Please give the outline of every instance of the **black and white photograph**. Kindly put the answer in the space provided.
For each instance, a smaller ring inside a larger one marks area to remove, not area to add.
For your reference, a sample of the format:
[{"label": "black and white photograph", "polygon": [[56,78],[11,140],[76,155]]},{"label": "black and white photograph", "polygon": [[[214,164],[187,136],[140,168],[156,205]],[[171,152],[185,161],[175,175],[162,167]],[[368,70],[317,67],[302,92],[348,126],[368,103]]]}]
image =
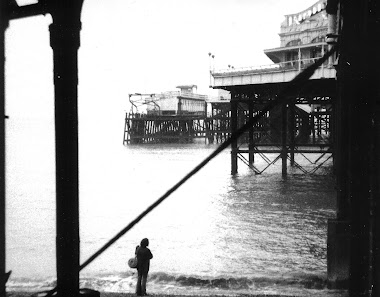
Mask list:
[{"label": "black and white photograph", "polygon": [[373,0],[0,0],[1,43],[0,136],[0,297],[131,297],[135,296],[188,297],[380,297],[380,58],[380,6]]}]

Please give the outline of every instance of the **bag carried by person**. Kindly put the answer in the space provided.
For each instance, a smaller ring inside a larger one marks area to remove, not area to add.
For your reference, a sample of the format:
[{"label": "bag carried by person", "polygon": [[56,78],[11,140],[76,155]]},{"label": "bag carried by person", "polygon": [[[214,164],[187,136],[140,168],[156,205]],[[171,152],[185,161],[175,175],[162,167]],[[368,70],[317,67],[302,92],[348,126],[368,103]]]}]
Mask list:
[{"label": "bag carried by person", "polygon": [[137,268],[138,261],[136,256],[131,258],[128,260],[128,266],[131,268]]}]

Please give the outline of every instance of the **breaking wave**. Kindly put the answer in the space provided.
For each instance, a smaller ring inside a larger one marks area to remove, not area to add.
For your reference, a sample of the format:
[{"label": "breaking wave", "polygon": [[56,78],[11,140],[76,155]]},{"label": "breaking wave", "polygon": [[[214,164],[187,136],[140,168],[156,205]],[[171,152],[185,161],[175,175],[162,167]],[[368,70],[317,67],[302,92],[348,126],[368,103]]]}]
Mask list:
[{"label": "breaking wave", "polygon": [[[323,290],[327,289],[327,282],[325,277],[314,275],[309,275],[281,277],[257,276],[259,277],[211,277],[180,275],[175,275],[160,272],[149,274],[148,287],[152,293],[176,293],[180,292],[197,293],[205,292],[212,293],[222,292],[226,293],[231,292],[248,293],[280,289],[282,291],[287,288],[291,289]],[[136,281],[136,274],[130,273],[125,273],[121,275],[113,275],[87,276],[81,277],[81,287],[84,287],[106,292],[133,292]],[[51,289],[56,285],[55,279],[36,279],[16,278],[8,280],[7,287],[8,291],[39,291]]]}]

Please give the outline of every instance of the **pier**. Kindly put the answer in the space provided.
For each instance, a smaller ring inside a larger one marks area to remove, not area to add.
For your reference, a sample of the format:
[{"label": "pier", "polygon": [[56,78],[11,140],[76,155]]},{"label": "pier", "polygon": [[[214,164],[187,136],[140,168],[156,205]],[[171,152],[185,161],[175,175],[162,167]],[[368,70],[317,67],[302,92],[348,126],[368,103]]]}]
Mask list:
[{"label": "pier", "polygon": [[[276,108],[269,112],[234,144],[232,148],[232,155],[231,171],[234,175],[238,170],[238,162],[246,165],[257,174],[263,173],[267,168],[281,159],[283,166],[283,173],[286,174],[288,163],[298,168],[301,173],[313,173],[326,164],[332,159],[333,152],[332,113],[332,97],[335,91],[334,86],[334,79],[318,79],[305,86],[304,91],[293,94],[294,103],[284,109]],[[178,102],[172,103],[173,107],[170,116],[168,110],[160,109],[160,105],[164,106],[163,99],[179,100],[181,93],[164,93],[164,95],[148,94],[129,94],[132,107],[130,112],[126,113],[123,138],[123,145],[140,144],[191,143],[198,139],[210,144],[223,142],[230,137],[231,133],[246,123],[249,119],[260,111],[263,106],[275,98],[285,83],[279,82],[268,87],[265,83],[253,86],[233,86],[229,76],[238,77],[240,70],[226,72],[214,73],[214,77],[222,77],[221,81],[214,82],[214,88],[222,87],[230,92],[233,97],[227,99],[203,97],[205,106],[198,110],[196,114],[177,110]],[[311,169],[307,170],[298,164],[296,156],[310,160]],[[255,155],[265,160],[268,166],[261,168],[256,167],[254,163]],[[144,113],[137,112],[142,105],[152,105],[151,109]],[[299,70],[286,68],[287,75],[295,75]],[[268,158],[267,154],[276,154],[275,160]],[[312,161],[310,154],[316,156]],[[248,74],[246,69],[242,75]],[[188,97],[195,94],[187,93]],[[260,77],[266,77],[260,72]],[[330,68],[329,74],[333,73]]]},{"label": "pier", "polygon": [[[280,97],[284,102],[271,110],[271,122],[277,127],[275,137],[280,148],[277,152],[282,162],[282,174],[286,176],[288,163],[294,167],[294,155],[305,144],[316,144],[316,140],[321,141],[314,149],[320,149],[321,155],[330,154],[334,156],[333,168],[337,176],[337,218],[329,221],[327,250],[328,280],[330,288],[348,288],[351,296],[374,296],[379,294],[379,229],[379,202],[380,196],[379,185],[379,100],[378,95],[379,59],[375,51],[379,48],[379,19],[378,15],[368,13],[374,10],[379,11],[369,1],[344,3],[340,1],[325,1],[321,0],[305,10],[292,15],[286,15],[280,31],[281,46],[277,48],[263,51],[275,64],[265,67],[251,67],[210,71],[212,88],[228,90],[231,94],[231,131],[235,132],[245,123],[241,121],[241,113],[247,114],[246,118],[252,118],[262,104]],[[231,173],[235,175],[238,171],[238,161],[242,153],[248,155],[244,159],[249,166],[254,166],[255,156],[261,149],[254,136],[255,127],[251,127],[245,143],[248,148],[242,151],[239,147],[242,140],[235,140],[231,145]],[[313,63],[313,59],[323,57],[340,39],[339,53],[333,55],[315,71],[309,80],[299,88],[287,89],[288,85],[304,68]],[[297,116],[296,106],[307,112],[302,106],[312,107],[309,113],[311,127],[302,122],[299,111]],[[311,128],[313,141],[303,138],[304,130]],[[363,36],[364,27],[372,33]]]},{"label": "pier", "polygon": [[[123,145],[134,144],[169,143],[191,143],[196,139],[203,139],[206,143],[223,142],[230,134],[230,101],[225,99],[209,99],[207,96],[194,93],[195,85],[189,86],[177,86],[181,91],[173,91],[156,94],[129,94],[129,101],[131,104],[131,108],[130,112],[126,113],[125,120],[123,138]],[[141,110],[145,112],[138,112]]]},{"label": "pier", "polygon": [[[288,165],[298,166],[302,172],[307,173],[297,164],[296,156],[306,157],[305,154],[320,154],[315,163],[317,169],[321,167],[327,159],[333,158],[334,132],[333,114],[334,110],[334,99],[336,95],[334,59],[330,58],[315,71],[308,82],[301,88],[286,94],[291,103],[273,108],[261,123],[252,127],[245,137],[239,139],[231,145],[231,174],[237,174],[239,160],[254,169],[255,154],[261,156],[270,152],[276,153],[282,161],[282,173],[286,176]],[[302,71],[321,57],[332,47],[324,39],[328,31],[328,19],[325,9],[326,1],[318,1],[310,8],[298,14],[284,16],[285,20],[281,25],[280,37],[281,41],[280,47],[272,49],[267,49],[263,52],[275,63],[270,65],[251,67],[218,69],[210,71],[211,88],[228,91],[231,95],[231,132],[236,131],[258,112],[265,104],[276,99],[287,87],[289,82],[293,79]]]}]

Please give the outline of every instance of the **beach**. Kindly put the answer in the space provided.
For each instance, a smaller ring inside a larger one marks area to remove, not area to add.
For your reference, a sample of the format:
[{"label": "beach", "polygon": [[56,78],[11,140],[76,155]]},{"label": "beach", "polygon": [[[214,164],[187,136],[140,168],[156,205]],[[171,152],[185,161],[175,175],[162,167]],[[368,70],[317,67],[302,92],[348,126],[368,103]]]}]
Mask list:
[{"label": "beach", "polygon": [[[242,294],[220,295],[206,295],[208,296],[202,295],[172,295],[154,294],[150,295],[149,293],[149,296],[154,297],[201,297],[199,296],[206,297],[220,297],[224,296],[229,297],[233,296],[244,297],[299,297],[299,295],[295,295],[269,294]],[[103,297],[136,297],[136,295],[135,294],[127,293],[118,293],[100,292],[100,296]],[[28,297],[32,296],[33,292],[9,292],[8,291],[7,296],[12,297]],[[344,296],[348,296],[348,294],[346,295],[341,295],[342,297]],[[307,296],[306,294],[305,297]]]}]

